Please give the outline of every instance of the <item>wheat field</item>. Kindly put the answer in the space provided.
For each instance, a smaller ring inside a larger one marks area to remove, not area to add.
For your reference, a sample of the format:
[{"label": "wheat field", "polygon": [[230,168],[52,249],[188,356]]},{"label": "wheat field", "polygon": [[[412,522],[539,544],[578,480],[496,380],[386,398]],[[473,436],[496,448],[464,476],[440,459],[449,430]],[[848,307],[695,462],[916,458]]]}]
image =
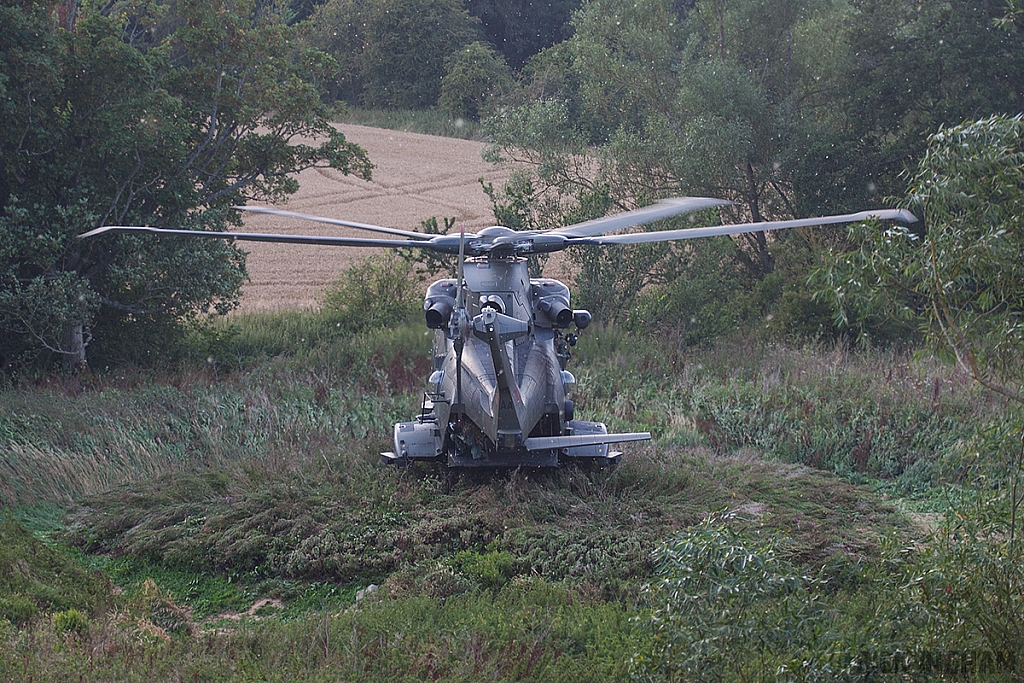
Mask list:
[{"label": "wheat field", "polygon": [[[348,139],[364,148],[375,166],[371,182],[330,169],[310,169],[299,174],[300,190],[285,203],[275,207],[291,211],[409,230],[431,217],[454,217],[470,231],[493,224],[490,202],[479,184],[480,177],[500,188],[510,170],[486,162],[480,157],[485,143],[346,124],[336,124]],[[247,262],[251,280],[242,287],[241,306],[242,312],[313,307],[320,292],[354,261],[376,251],[356,248],[312,246],[250,242],[242,245],[250,254]],[[247,214],[243,230],[250,232],[375,237],[379,235],[341,227],[267,215]]]}]

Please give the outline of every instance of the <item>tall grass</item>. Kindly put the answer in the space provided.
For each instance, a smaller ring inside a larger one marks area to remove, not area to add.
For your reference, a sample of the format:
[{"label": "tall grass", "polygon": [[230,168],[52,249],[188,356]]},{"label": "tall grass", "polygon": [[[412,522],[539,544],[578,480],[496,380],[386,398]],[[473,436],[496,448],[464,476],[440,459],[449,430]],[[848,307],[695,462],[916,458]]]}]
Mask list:
[{"label": "tall grass", "polygon": [[[229,468],[243,462],[273,463],[331,458],[349,448],[379,450],[387,444],[391,424],[418,409],[422,376],[427,372],[429,339],[412,327],[347,334],[334,341],[322,333],[303,348],[301,339],[286,356],[277,349],[285,330],[319,331],[316,324],[290,314],[230,322],[237,331],[199,349],[196,355],[204,359],[201,367],[163,374],[156,371],[123,371],[91,376],[71,387],[56,381],[5,390],[0,401],[0,504],[5,506],[55,502],[66,504],[82,495],[102,492],[119,484],[150,479],[160,474],[210,468]],[[229,372],[230,367],[247,368],[248,372]]]},{"label": "tall grass", "polygon": [[746,450],[774,459],[823,469],[860,482],[866,477],[889,481],[907,494],[963,479],[962,456],[978,425],[998,420],[1005,408],[998,400],[982,394],[957,367],[895,351],[852,352],[842,345],[807,345],[800,347],[726,340],[700,348],[676,346],[669,340],[649,340],[639,353],[634,338],[615,328],[596,329],[582,337],[576,353],[579,358],[577,414],[604,419],[615,429],[650,429],[662,444],[693,445],[704,444],[723,454]]},{"label": "tall grass", "polygon": [[[947,656],[933,633],[953,623],[960,635],[949,661],[995,656],[938,583],[913,577],[955,576],[971,564],[953,553],[915,563],[921,534],[895,507],[856,482],[884,481],[887,494],[928,496],[944,482],[969,485],[961,460],[966,448],[977,448],[975,425],[999,420],[1003,407],[980,397],[954,369],[934,361],[890,352],[852,353],[840,346],[764,346],[735,339],[696,349],[665,339],[641,340],[614,328],[589,329],[575,349],[579,416],[607,421],[611,429],[650,429],[656,440],[630,446],[619,467],[610,471],[509,472],[485,476],[381,467],[376,452],[387,447],[393,422],[415,415],[428,369],[429,337],[418,323],[373,330],[331,325],[318,313],[239,317],[192,340],[193,364],[159,371],[128,370],[6,388],[0,396],[0,494],[5,513],[54,532],[53,504],[71,509],[63,539],[75,547],[63,556],[105,572],[126,590],[112,613],[90,612],[97,600],[46,602],[53,579],[20,556],[11,561],[23,574],[45,578],[2,598],[9,612],[26,615],[19,628],[0,621],[0,678],[111,678],[147,662],[147,676],[204,680],[403,680],[623,679],[634,653],[657,653],[646,617],[679,605],[644,603],[644,586],[663,580],[651,551],[715,514],[730,519],[724,538],[767,540],[790,574],[814,578],[784,600],[751,600],[765,628],[786,628],[787,608],[812,609],[814,617],[793,647],[812,656],[821,642],[846,656],[871,646],[884,667],[889,647],[917,646],[918,662]],[[257,598],[283,600],[283,617],[236,621],[218,614],[243,611]],[[738,671],[757,671],[756,652],[747,648]],[[373,582],[381,588],[356,604],[355,592]],[[714,600],[700,617],[716,627]],[[1016,573],[998,585],[1014,596]],[[967,596],[984,605],[986,586]],[[917,593],[896,601],[913,581]]]},{"label": "tall grass", "polygon": [[6,680],[60,680],[72,676],[77,680],[316,681],[356,680],[361,681],[536,681],[623,680],[636,642],[628,612],[618,606],[587,600],[560,587],[529,580],[495,593],[468,594],[441,602],[422,598],[399,601],[366,600],[355,608],[336,613],[314,613],[291,620],[248,620],[188,636],[168,631],[170,610],[152,598],[108,619],[89,621],[79,633],[63,630],[57,620],[41,620],[18,632],[0,621],[0,675]]}]

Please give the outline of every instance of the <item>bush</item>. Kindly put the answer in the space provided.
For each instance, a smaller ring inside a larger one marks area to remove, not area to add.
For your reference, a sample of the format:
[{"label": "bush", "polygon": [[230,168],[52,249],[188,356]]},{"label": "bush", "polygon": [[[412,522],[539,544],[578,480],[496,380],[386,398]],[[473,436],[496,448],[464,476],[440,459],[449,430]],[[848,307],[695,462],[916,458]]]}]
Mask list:
[{"label": "bush", "polygon": [[76,609],[72,608],[54,614],[54,627],[59,632],[72,634],[82,637],[88,635],[89,627],[89,622],[86,616]]},{"label": "bush", "polygon": [[647,587],[653,611],[645,623],[653,635],[649,649],[635,656],[633,663],[636,679],[644,681],[667,680],[761,680],[788,663],[790,658],[820,626],[824,615],[808,591],[814,584],[781,559],[773,540],[743,535],[729,528],[727,518],[712,518],[662,545],[655,554],[661,580]]},{"label": "bush", "polygon": [[418,281],[413,272],[412,264],[396,255],[390,253],[380,256],[372,256],[347,270],[341,278],[325,291],[321,301],[321,311],[325,322],[353,331],[359,331],[371,328],[392,326],[406,321],[416,309]]},{"label": "bush", "polygon": [[378,108],[374,109],[339,105],[336,109],[335,119],[339,122],[393,130],[469,140],[479,140],[482,136],[480,124],[469,120],[454,120],[446,113],[437,108],[421,109],[388,109]]},{"label": "bush", "polygon": [[38,611],[36,604],[31,600],[20,594],[0,596],[0,619],[5,619],[15,625],[22,625],[26,623],[36,615]]},{"label": "bush", "polygon": [[0,522],[0,618],[22,625],[41,611],[77,609],[89,612],[99,609],[111,599],[111,586],[100,574],[83,569],[69,558],[44,544],[21,525],[8,516]]},{"label": "bush", "polygon": [[1014,511],[1016,491],[1012,488],[965,496],[950,507],[943,524],[904,580],[904,585],[912,587],[912,599],[929,618],[927,635],[919,647],[929,655],[926,663],[959,671],[1011,671],[1018,679],[1024,672],[1024,625],[1020,619],[1024,609],[1024,569],[1020,547],[1019,511]]},{"label": "bush", "polygon": [[628,325],[635,330],[672,330],[687,345],[698,344],[731,335],[748,326],[763,314],[765,307],[759,303],[755,294],[756,282],[738,266],[734,258],[736,247],[728,238],[716,238],[701,241],[673,251],[671,270],[665,274],[669,281],[650,288],[638,294],[628,313]]},{"label": "bush", "polygon": [[827,680],[865,681],[960,680],[1018,680],[1024,663],[1024,630],[1018,617],[1024,604],[1024,571],[1002,518],[1005,511],[993,509],[986,498],[983,503],[953,506],[945,524],[923,551],[891,537],[885,540],[879,559],[858,564],[851,580],[836,586],[817,577],[802,576],[781,557],[785,547],[771,539],[735,530],[729,517],[714,517],[666,542],[655,553],[660,579],[645,589],[652,612],[642,620],[650,637],[632,661],[633,675],[638,681]]},{"label": "bush", "polygon": [[481,585],[488,588],[499,588],[507,583],[513,577],[515,569],[515,560],[510,553],[502,551],[494,551],[483,553],[468,550],[455,553],[451,563],[464,574],[475,580]]}]

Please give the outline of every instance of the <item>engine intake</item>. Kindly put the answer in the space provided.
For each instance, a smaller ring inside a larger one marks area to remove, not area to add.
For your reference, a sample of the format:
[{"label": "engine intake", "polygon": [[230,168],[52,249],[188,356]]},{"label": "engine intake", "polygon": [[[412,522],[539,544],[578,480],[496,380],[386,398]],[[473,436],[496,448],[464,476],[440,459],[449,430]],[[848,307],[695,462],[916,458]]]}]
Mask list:
[{"label": "engine intake", "polygon": [[443,329],[448,326],[455,304],[456,286],[454,280],[447,279],[435,282],[429,287],[424,302],[424,308],[427,327],[431,329]]},{"label": "engine intake", "polygon": [[573,321],[573,311],[569,308],[568,303],[564,298],[557,296],[542,297],[538,303],[538,309],[548,317],[556,327],[568,327]]}]

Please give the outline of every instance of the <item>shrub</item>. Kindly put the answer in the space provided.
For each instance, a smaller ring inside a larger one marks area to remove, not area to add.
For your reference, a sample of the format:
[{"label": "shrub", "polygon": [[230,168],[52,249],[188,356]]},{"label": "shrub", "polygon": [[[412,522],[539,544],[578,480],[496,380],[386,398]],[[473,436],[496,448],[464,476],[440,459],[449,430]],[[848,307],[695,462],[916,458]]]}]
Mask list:
[{"label": "shrub", "polygon": [[46,545],[9,516],[0,521],[0,617],[17,624],[25,623],[41,611],[76,609],[91,611],[98,609],[110,600],[110,585],[101,575],[82,568],[69,558]]},{"label": "shrub", "polygon": [[371,256],[348,270],[325,292],[321,301],[321,309],[325,320],[353,331],[393,325],[405,321],[415,309],[417,279],[414,274],[411,263],[391,253],[381,256]]},{"label": "shrub", "polygon": [[54,614],[54,627],[59,632],[72,634],[82,637],[88,636],[89,626],[89,622],[86,616],[76,609],[72,608]]},{"label": "shrub", "polygon": [[26,623],[36,615],[38,611],[36,604],[31,600],[20,594],[0,596],[0,618],[4,619],[16,625],[22,625]]},{"label": "shrub", "polygon": [[464,574],[475,580],[481,585],[488,588],[499,588],[507,583],[513,576],[515,569],[515,559],[510,553],[502,551],[494,551],[483,553],[467,550],[456,553],[452,560],[452,564]]},{"label": "shrub", "polygon": [[928,656],[921,664],[956,671],[1001,671],[1013,674],[1018,679],[1024,671],[1024,626],[1020,618],[1024,608],[1024,568],[1021,561],[1019,531],[1009,526],[1017,520],[1011,509],[1015,504],[1010,490],[968,496],[951,507],[935,537],[908,573],[903,584],[912,587],[912,599],[929,618],[927,635],[919,646]]},{"label": "shrub", "polygon": [[808,592],[814,581],[799,574],[781,558],[773,540],[740,534],[727,526],[728,518],[713,517],[662,545],[655,554],[660,580],[647,588],[653,611],[645,623],[653,635],[648,649],[633,658],[634,673],[638,680],[762,680],[787,663],[792,653],[806,642],[811,632],[820,627],[821,610]]},{"label": "shrub", "polygon": [[714,238],[687,245],[673,252],[671,269],[665,272],[666,282],[647,289],[635,296],[625,317],[630,327],[638,331],[671,330],[687,345],[702,343],[727,336],[747,327],[765,311],[755,295],[755,281],[742,271],[735,259],[736,246],[728,238]]}]

